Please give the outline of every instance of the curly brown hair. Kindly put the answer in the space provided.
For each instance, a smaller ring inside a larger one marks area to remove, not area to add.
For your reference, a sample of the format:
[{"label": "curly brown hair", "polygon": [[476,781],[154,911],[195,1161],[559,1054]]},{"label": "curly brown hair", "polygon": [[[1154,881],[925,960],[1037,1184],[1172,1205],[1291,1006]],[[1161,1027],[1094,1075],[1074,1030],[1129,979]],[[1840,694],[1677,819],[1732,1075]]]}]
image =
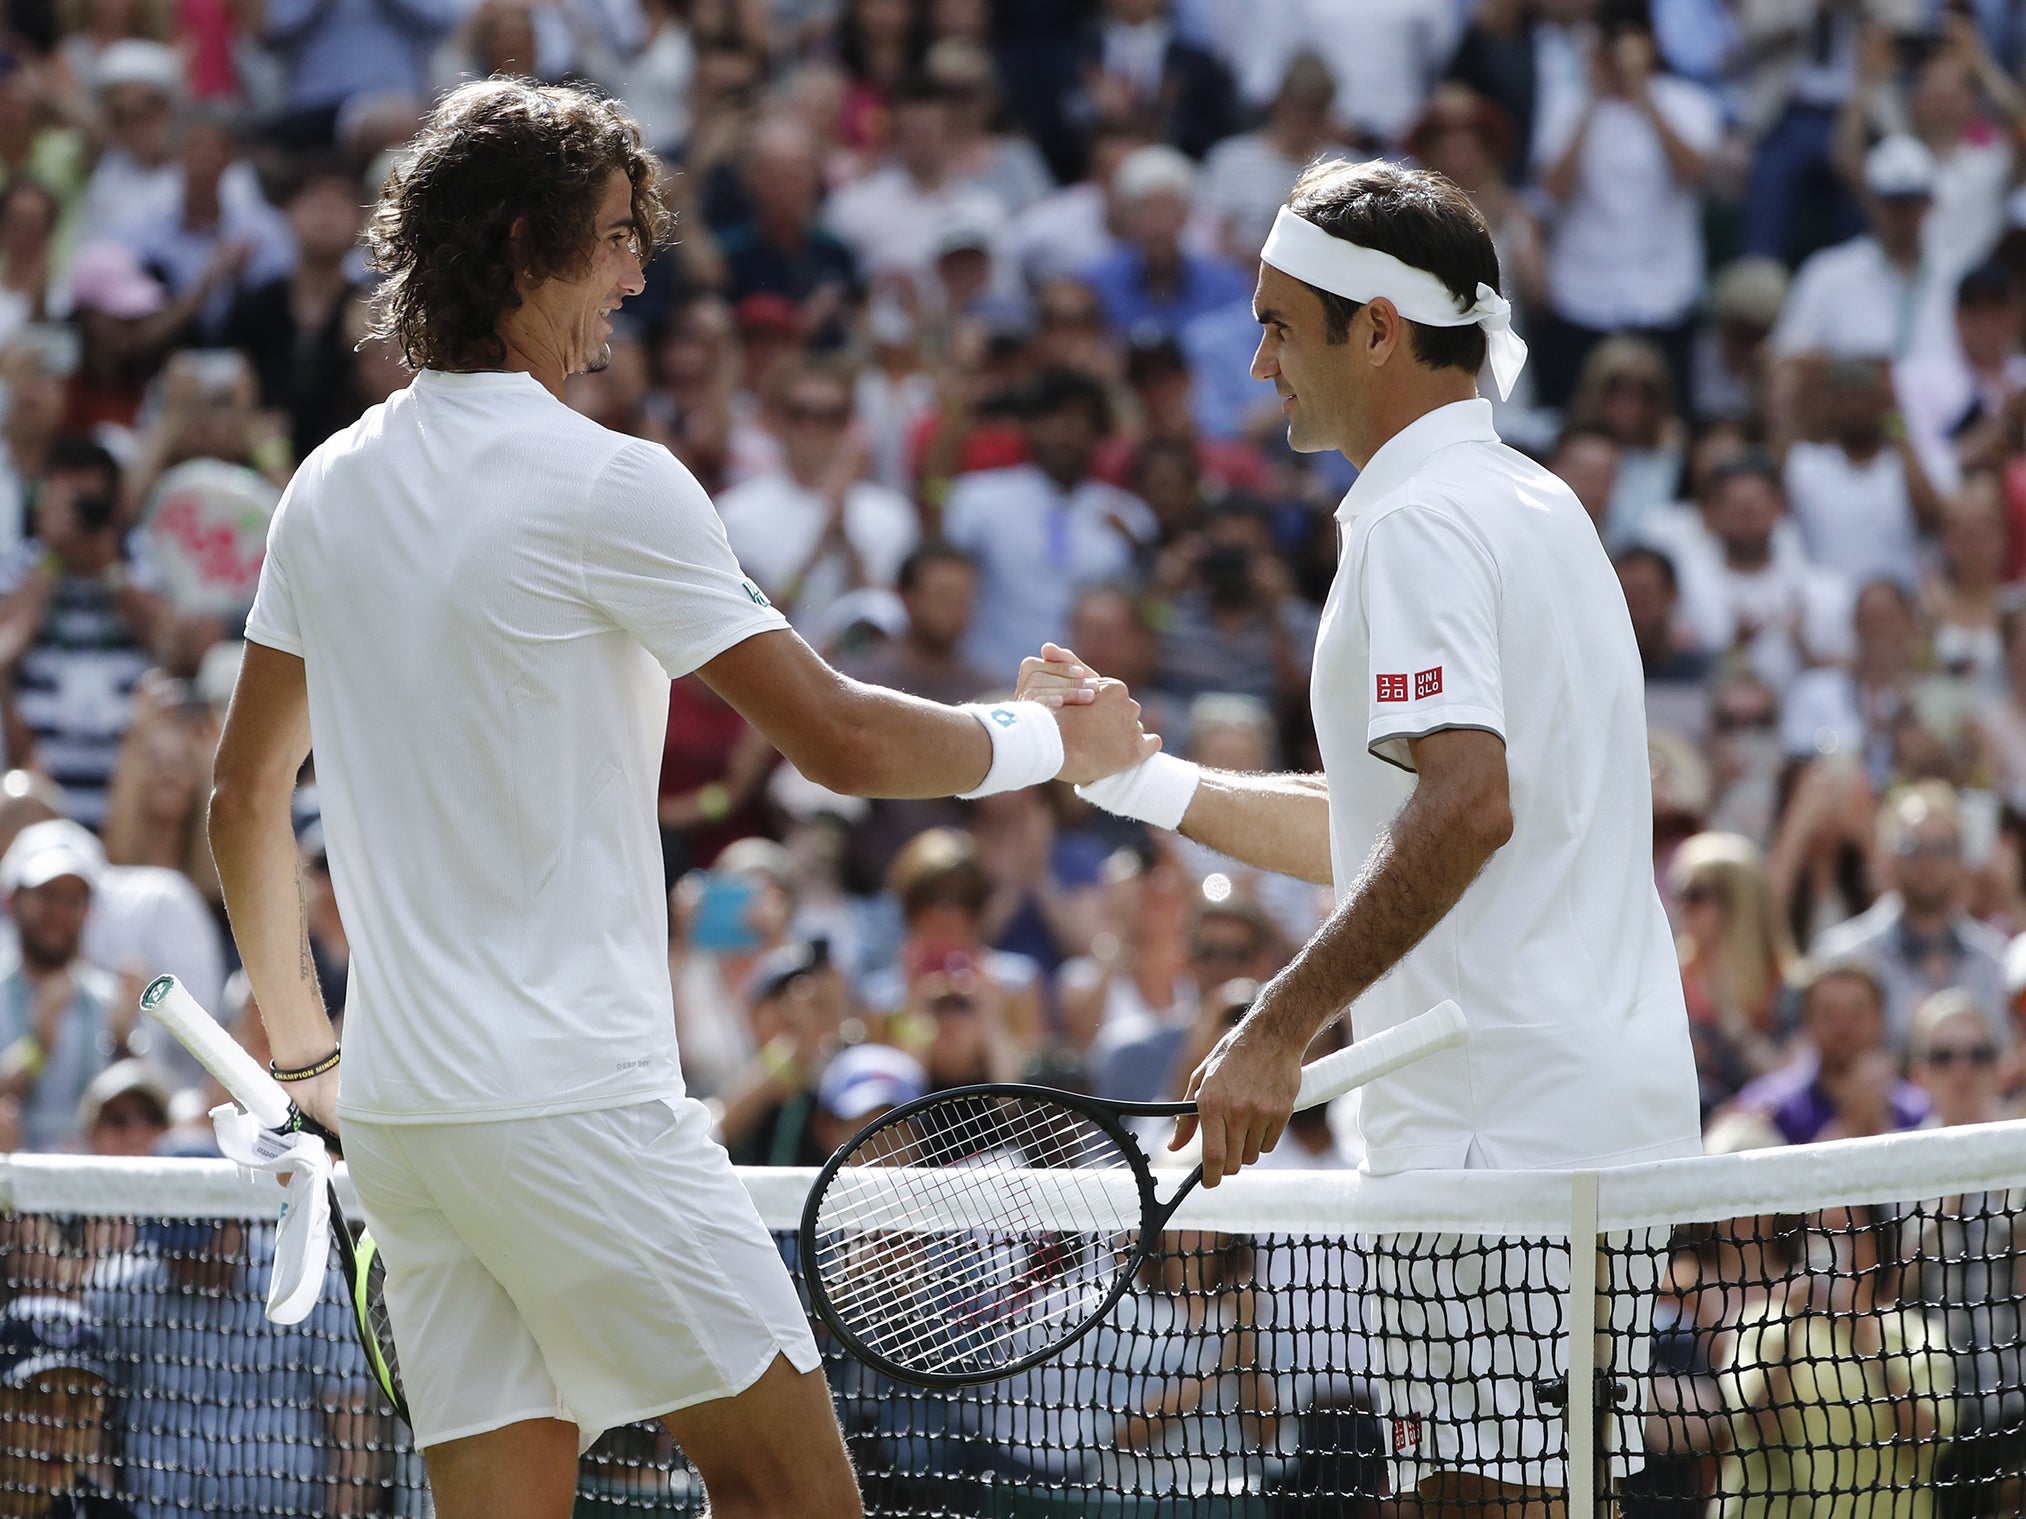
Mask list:
[{"label": "curly brown hair", "polygon": [[495,78],[462,85],[441,101],[384,185],[365,232],[370,262],[383,277],[373,296],[371,336],[393,341],[411,367],[456,370],[498,368],[507,358],[497,323],[521,304],[516,275],[533,282],[581,275],[595,245],[595,221],[613,170],[624,171],[632,185],[632,212],[643,263],[666,236],[671,219],[660,192],[661,165],[623,104],[584,87]]}]

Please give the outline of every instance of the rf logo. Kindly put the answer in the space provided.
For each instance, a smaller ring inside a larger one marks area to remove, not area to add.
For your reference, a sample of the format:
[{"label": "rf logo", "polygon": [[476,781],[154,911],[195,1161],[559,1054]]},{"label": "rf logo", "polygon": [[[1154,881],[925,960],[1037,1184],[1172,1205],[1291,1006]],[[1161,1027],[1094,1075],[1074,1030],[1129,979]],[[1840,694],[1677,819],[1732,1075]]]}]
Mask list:
[{"label": "rf logo", "polygon": [[1377,674],[1377,700],[1381,702],[1403,702],[1408,700],[1408,677],[1403,674]]}]

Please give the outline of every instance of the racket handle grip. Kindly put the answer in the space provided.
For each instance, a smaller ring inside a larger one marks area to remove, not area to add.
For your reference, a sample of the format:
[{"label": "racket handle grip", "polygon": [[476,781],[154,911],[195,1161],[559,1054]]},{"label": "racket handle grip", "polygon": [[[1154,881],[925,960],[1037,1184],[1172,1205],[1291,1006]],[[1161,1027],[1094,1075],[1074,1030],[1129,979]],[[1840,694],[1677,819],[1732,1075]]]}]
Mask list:
[{"label": "racket handle grip", "polygon": [[163,975],[150,982],[141,995],[140,1008],[158,1021],[244,1108],[268,1128],[281,1128],[289,1121],[291,1102],[284,1090],[206,1011],[173,976]]},{"label": "racket handle grip", "polygon": [[1469,1037],[1469,1028],[1456,1002],[1447,999],[1423,1013],[1303,1067],[1294,1111],[1310,1109],[1436,1052],[1461,1046]]}]

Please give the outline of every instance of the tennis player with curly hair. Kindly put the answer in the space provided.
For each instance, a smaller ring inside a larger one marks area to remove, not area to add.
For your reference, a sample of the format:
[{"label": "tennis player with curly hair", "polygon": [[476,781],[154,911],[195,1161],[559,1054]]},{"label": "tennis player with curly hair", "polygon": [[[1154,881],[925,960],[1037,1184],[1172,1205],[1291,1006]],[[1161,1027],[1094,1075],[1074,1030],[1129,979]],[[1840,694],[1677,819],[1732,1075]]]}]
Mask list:
[{"label": "tennis player with curly hair", "polygon": [[[387,184],[369,227],[380,327],[417,371],[412,383],[306,459],[276,514],[216,768],[210,832],[234,929],[283,1076],[308,1114],[341,1131],[365,1214],[388,1262],[387,1295],[414,1423],[441,1519],[567,1519],[579,1455],[606,1427],[659,1417],[702,1474],[717,1519],[856,1519],[861,1507],[803,1311],[779,1253],[679,1076],[654,800],[670,679],[695,670],[809,777],[833,789],[868,796],[972,795],[1125,769],[1156,749],[1118,685],[1064,699],[948,708],[848,680],[820,661],[741,572],[705,492],[664,448],[605,430],[562,404],[565,377],[606,363],[611,311],[642,288],[642,263],[668,231],[656,162],[623,107],[588,90],[495,79],[461,87],[442,101]],[[354,947],[342,1059],[314,976],[290,822],[290,796],[313,741],[331,875]]]}]

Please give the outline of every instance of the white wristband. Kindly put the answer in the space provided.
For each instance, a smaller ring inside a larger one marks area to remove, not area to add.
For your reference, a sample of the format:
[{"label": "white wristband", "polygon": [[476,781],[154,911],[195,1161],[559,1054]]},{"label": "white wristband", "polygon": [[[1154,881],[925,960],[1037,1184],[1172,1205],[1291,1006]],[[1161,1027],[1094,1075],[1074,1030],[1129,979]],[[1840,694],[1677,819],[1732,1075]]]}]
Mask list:
[{"label": "white wristband", "polygon": [[971,703],[958,708],[972,715],[983,725],[992,743],[992,761],[985,778],[975,789],[961,794],[962,799],[973,799],[1040,784],[1055,778],[1064,764],[1064,745],[1054,710],[1034,701],[1010,701],[999,703]]},{"label": "white wristband", "polygon": [[1079,796],[1108,812],[1170,830],[1179,829],[1202,776],[1199,765],[1159,751],[1131,768],[1075,788]]}]

